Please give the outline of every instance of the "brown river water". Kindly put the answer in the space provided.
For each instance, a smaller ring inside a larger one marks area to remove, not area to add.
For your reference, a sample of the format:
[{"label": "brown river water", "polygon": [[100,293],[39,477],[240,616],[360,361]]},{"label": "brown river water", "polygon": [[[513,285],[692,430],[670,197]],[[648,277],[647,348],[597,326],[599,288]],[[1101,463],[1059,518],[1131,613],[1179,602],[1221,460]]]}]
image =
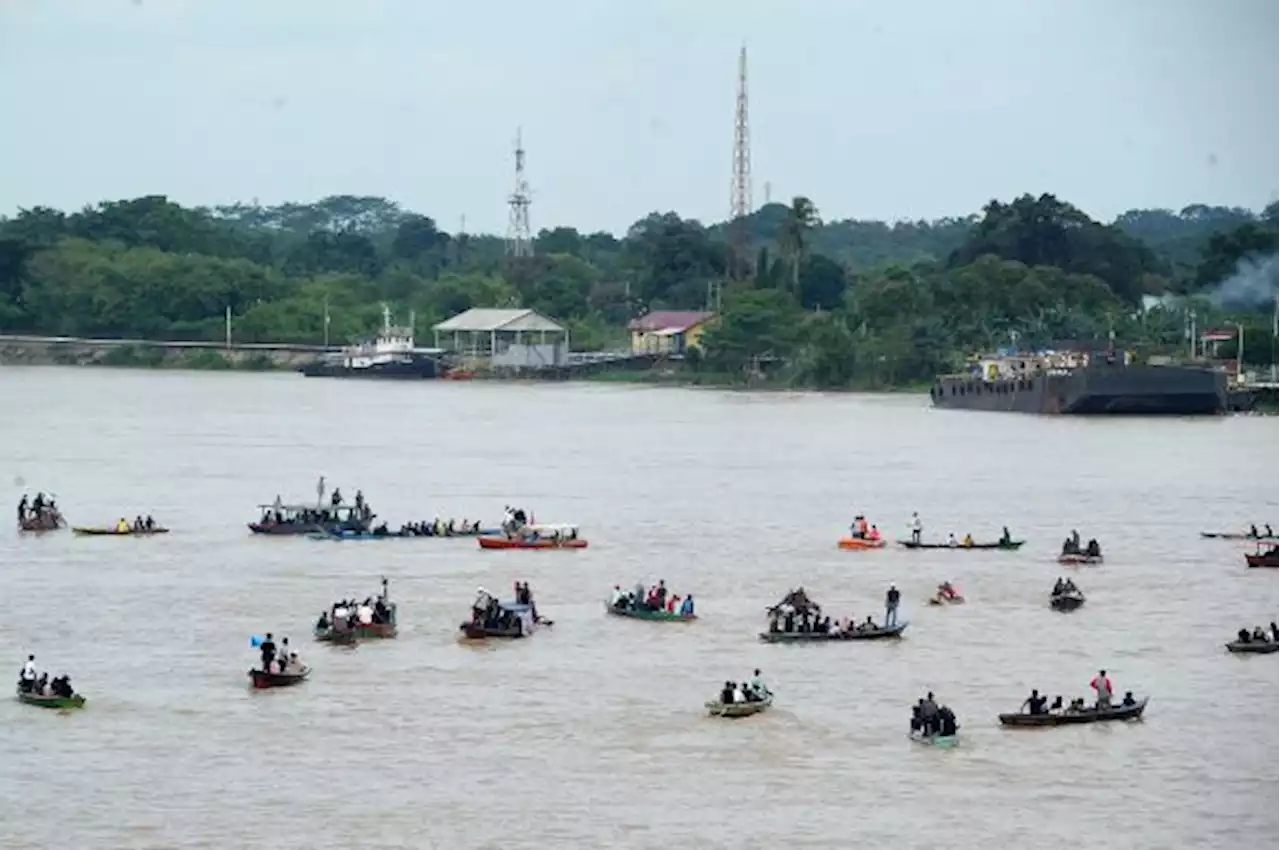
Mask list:
[{"label": "brown river water", "polygon": [[[620,386],[362,382],[265,375],[38,368],[0,368],[0,489],[14,505],[23,490],[54,492],[72,525],[97,525],[148,511],[174,531],[161,539],[113,539],[0,532],[0,646],[15,676],[28,651],[90,698],[83,712],[56,714],[0,699],[0,848],[162,848],[830,848],[1253,848],[1277,845],[1277,657],[1232,657],[1222,647],[1237,629],[1277,617],[1277,573],[1245,568],[1242,543],[1199,540],[1197,532],[1277,520],[1277,419],[1110,420],[931,411],[926,396],[759,394]],[[351,496],[359,487],[390,524],[437,515],[497,520],[505,503],[531,507],[539,522],[578,522],[592,546],[580,552],[480,552],[474,540],[322,541],[252,537],[245,527],[259,502],[312,500],[319,474]],[[801,583],[832,613],[879,614],[888,583],[899,584],[909,625],[902,641],[790,647],[758,644],[765,607]],[[1041,730],[1002,730],[995,715],[1018,707],[1030,688],[1081,697],[1099,666],[1108,669],[1118,690],[1152,696],[1144,722]],[[929,535],[995,537],[1003,523],[1030,542],[1019,552],[840,552],[834,546],[856,509],[896,537],[917,509]],[[478,586],[506,590],[525,579],[554,627],[517,643],[467,647],[454,638]],[[310,643],[307,634],[320,610],[339,597],[372,594],[384,573],[399,604],[400,638],[344,650]],[[607,618],[602,604],[613,584],[658,580],[699,600],[697,624],[659,624]],[[250,692],[251,635],[270,630],[299,644],[315,673],[298,689]],[[1107,564],[1074,572],[1088,605],[1067,616],[1047,609],[1060,541],[1072,527],[1103,542]],[[725,679],[745,679],[756,666],[777,695],[774,711],[738,722],[708,719],[702,707]],[[963,741],[955,751],[925,749],[906,739],[910,705],[929,688],[958,713]],[[958,581],[969,604],[940,610],[922,604],[938,581]]]}]

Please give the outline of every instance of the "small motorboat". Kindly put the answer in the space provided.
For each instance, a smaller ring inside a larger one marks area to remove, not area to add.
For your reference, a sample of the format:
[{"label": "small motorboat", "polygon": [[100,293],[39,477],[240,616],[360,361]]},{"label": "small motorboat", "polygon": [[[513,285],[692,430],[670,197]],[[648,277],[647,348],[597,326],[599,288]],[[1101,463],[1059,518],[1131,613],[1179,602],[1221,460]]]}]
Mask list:
[{"label": "small motorboat", "polygon": [[1280,650],[1280,644],[1269,640],[1264,641],[1252,640],[1244,642],[1238,640],[1225,644],[1226,647],[1229,652],[1237,654],[1273,654]]},{"label": "small motorboat", "polygon": [[728,703],[724,703],[717,700],[705,702],[705,706],[710,717],[733,718],[740,718],[762,713],[771,707],[774,695],[770,693],[762,700]]},{"label": "small motorboat", "polygon": [[75,709],[82,708],[86,702],[86,698],[78,693],[68,697],[50,695],[48,696],[18,690],[17,695],[18,700],[23,703],[49,709]]},{"label": "small motorboat", "polygon": [[301,670],[284,673],[273,673],[257,669],[252,669],[247,672],[253,688],[258,689],[285,687],[297,685],[306,680],[312,669],[304,666]]},{"label": "small motorboat", "polygon": [[839,549],[856,551],[865,550],[874,550],[886,548],[887,542],[884,538],[874,539],[870,538],[850,537],[839,538],[837,545]]}]

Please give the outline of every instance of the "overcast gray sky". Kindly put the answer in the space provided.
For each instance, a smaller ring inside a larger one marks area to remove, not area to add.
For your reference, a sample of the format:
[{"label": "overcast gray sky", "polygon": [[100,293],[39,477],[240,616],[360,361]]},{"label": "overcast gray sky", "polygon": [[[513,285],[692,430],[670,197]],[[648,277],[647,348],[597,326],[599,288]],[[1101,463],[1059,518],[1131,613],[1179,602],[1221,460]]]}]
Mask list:
[{"label": "overcast gray sky", "polygon": [[718,221],[728,211],[737,51],[748,45],[755,200],[808,194],[827,219],[936,217],[972,213],[989,199],[1050,191],[1103,218],[1133,207],[1174,207],[1196,202],[1260,207],[1276,197],[1278,149],[1277,1],[1263,0],[542,0],[0,0],[0,214],[39,204],[63,208],[156,192],[188,204],[303,201],[338,193],[385,195],[454,229],[465,213],[469,230],[504,231],[512,174],[511,144],[517,124],[525,130],[534,229],[559,224],[618,231],[650,211],[673,209],[686,216]]}]

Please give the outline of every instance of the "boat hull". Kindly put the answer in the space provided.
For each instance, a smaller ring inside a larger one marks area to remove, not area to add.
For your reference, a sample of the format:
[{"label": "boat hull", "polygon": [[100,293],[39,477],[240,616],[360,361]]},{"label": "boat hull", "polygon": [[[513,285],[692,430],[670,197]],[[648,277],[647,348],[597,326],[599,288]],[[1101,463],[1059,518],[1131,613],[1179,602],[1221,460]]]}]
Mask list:
[{"label": "boat hull", "polygon": [[252,668],[248,673],[253,689],[263,689],[296,686],[306,680],[311,672],[309,668],[304,668],[301,672],[284,674],[277,673],[275,674]]},{"label": "boat hull", "polygon": [[903,621],[892,627],[861,631],[833,633],[805,632],[767,632],[759,633],[759,640],[766,643],[787,644],[841,642],[889,639],[900,637],[909,623]]},{"label": "boat hull", "polygon": [[143,537],[170,533],[168,528],[154,528],[142,531],[131,529],[123,531],[112,528],[72,528],[73,534],[80,536],[130,536]]},{"label": "boat hull", "polygon": [[1246,565],[1252,568],[1270,568],[1274,569],[1280,566],[1280,558],[1273,554],[1245,554]]},{"label": "boat hull", "polygon": [[432,357],[415,355],[389,362],[375,364],[360,368],[353,368],[340,363],[332,363],[321,360],[304,365],[297,370],[306,377],[349,378],[407,380],[433,379],[440,377],[442,370],[438,361]]},{"label": "boat hull", "polygon": [[1014,551],[1024,545],[1025,541],[1020,540],[1005,542],[973,543],[968,545],[961,543],[954,545],[947,543],[918,543],[908,540],[898,540],[897,544],[906,549],[915,550],[1005,550]]},{"label": "boat hull", "polygon": [[619,608],[605,603],[606,612],[615,616],[643,620],[665,622],[691,622],[697,619],[696,613],[686,616],[681,615],[676,612]]},{"label": "boat hull", "polygon": [[18,700],[22,703],[48,709],[75,709],[82,708],[88,700],[77,693],[71,697],[43,696],[18,691],[17,696]]},{"label": "boat hull", "polygon": [[1099,364],[1062,374],[1039,373],[1027,378],[1003,378],[991,381],[968,375],[940,376],[931,389],[932,405],[942,409],[1011,412],[1063,415],[1214,415],[1226,412],[1228,405],[1227,380],[1225,372],[1186,366],[1112,365]]},{"label": "boat hull", "polygon": [[1073,565],[1092,566],[1101,565],[1104,561],[1103,556],[1091,556],[1080,554],[1062,554],[1057,559],[1059,564]]},{"label": "boat hull", "polygon": [[1200,536],[1207,539],[1218,539],[1267,543],[1276,543],[1278,539],[1276,536],[1259,535],[1255,536],[1248,533],[1220,532],[1205,532],[1201,531]]},{"label": "boat hull", "polygon": [[959,739],[958,735],[946,735],[948,736],[937,735],[929,736],[918,733],[910,733],[908,737],[915,743],[926,746],[944,749],[954,748],[958,745]]},{"label": "boat hull", "polygon": [[499,529],[482,529],[478,531],[458,532],[439,534],[413,534],[394,532],[379,534],[373,532],[341,531],[317,531],[313,530],[306,535],[311,539],[344,541],[353,540],[384,540],[413,539],[418,540],[456,538],[474,538],[501,533]]},{"label": "boat hull", "polygon": [[1089,709],[1082,712],[1038,715],[1015,713],[999,715],[1000,723],[1005,726],[1016,727],[1044,727],[1085,724],[1103,722],[1133,720],[1141,718],[1149,699],[1145,698],[1130,706],[1118,706],[1105,711]]},{"label": "boat hull", "polygon": [[1225,644],[1229,652],[1237,654],[1273,654],[1280,650],[1280,644],[1272,642],[1251,641],[1247,643],[1243,643],[1237,641]]},{"label": "boat hull", "polygon": [[588,545],[587,541],[580,538],[556,540],[549,538],[525,539],[514,539],[498,536],[479,536],[477,541],[481,549],[502,550],[541,550],[564,549],[585,549]]},{"label": "boat hull", "polygon": [[875,540],[860,538],[846,537],[838,540],[838,548],[844,550],[858,551],[863,550],[875,550],[885,548],[887,542],[883,539]]},{"label": "boat hull", "polygon": [[323,642],[346,643],[356,640],[385,639],[391,639],[397,637],[397,627],[393,622],[384,624],[375,624],[361,625],[351,629],[342,628],[338,629],[330,628],[326,629],[314,628],[313,633],[315,640]]},{"label": "boat hull", "polygon": [[1070,612],[1078,609],[1085,604],[1085,598],[1081,595],[1060,595],[1056,596],[1051,596],[1049,606],[1054,610],[1062,612]]},{"label": "boat hull", "polygon": [[759,701],[726,704],[718,701],[709,701],[705,703],[705,707],[708,711],[709,716],[734,719],[751,716],[765,712],[771,707],[773,699],[772,693],[764,699]]},{"label": "boat hull", "polygon": [[502,639],[523,639],[529,635],[521,629],[511,628],[507,629],[487,628],[470,622],[466,622],[459,625],[459,630],[463,638],[469,640]]}]

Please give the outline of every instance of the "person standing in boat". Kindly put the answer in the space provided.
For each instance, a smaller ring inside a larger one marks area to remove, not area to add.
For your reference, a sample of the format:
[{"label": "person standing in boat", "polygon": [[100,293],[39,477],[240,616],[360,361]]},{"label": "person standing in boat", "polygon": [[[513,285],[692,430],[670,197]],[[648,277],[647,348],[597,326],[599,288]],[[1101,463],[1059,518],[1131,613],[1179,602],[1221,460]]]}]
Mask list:
[{"label": "person standing in boat", "polygon": [[272,633],[267,633],[263,641],[260,646],[260,653],[263,672],[270,672],[270,666],[276,655],[276,645],[274,642]]},{"label": "person standing in boat", "polygon": [[886,593],[885,602],[886,613],[885,618],[885,628],[896,626],[897,622],[897,611],[900,599],[900,593],[897,589],[895,584],[891,584],[890,587]]},{"label": "person standing in boat", "polygon": [[31,504],[31,512],[38,518],[42,515],[45,501],[44,495],[42,492],[38,492]]},{"label": "person standing in boat", "polygon": [[926,697],[920,706],[921,732],[926,736],[931,736],[935,733],[937,722],[938,706],[935,700],[933,692],[928,692]]},{"label": "person standing in boat", "polygon": [[760,700],[772,695],[770,690],[768,689],[763,680],[760,669],[755,669],[749,684],[750,690],[756,694]]},{"label": "person standing in boat", "polygon": [[912,542],[918,545],[922,542],[922,531],[923,529],[922,522],[917,512],[913,512],[910,528]]},{"label": "person standing in boat", "polygon": [[20,673],[19,683],[20,689],[24,692],[32,692],[37,676],[33,654],[29,654],[28,659]]},{"label": "person standing in boat", "polygon": [[1097,700],[1096,705],[1097,709],[1101,711],[1110,709],[1111,705],[1113,690],[1112,684],[1105,670],[1100,670],[1090,683],[1090,687],[1095,691]]},{"label": "person standing in boat", "polygon": [[18,522],[22,523],[26,517],[28,506],[28,496],[24,493],[17,507],[17,514]]},{"label": "person standing in boat", "polygon": [[1012,541],[1011,533],[1008,527],[1004,526],[1002,529],[1002,535],[999,541],[1000,545],[1009,545]]}]

